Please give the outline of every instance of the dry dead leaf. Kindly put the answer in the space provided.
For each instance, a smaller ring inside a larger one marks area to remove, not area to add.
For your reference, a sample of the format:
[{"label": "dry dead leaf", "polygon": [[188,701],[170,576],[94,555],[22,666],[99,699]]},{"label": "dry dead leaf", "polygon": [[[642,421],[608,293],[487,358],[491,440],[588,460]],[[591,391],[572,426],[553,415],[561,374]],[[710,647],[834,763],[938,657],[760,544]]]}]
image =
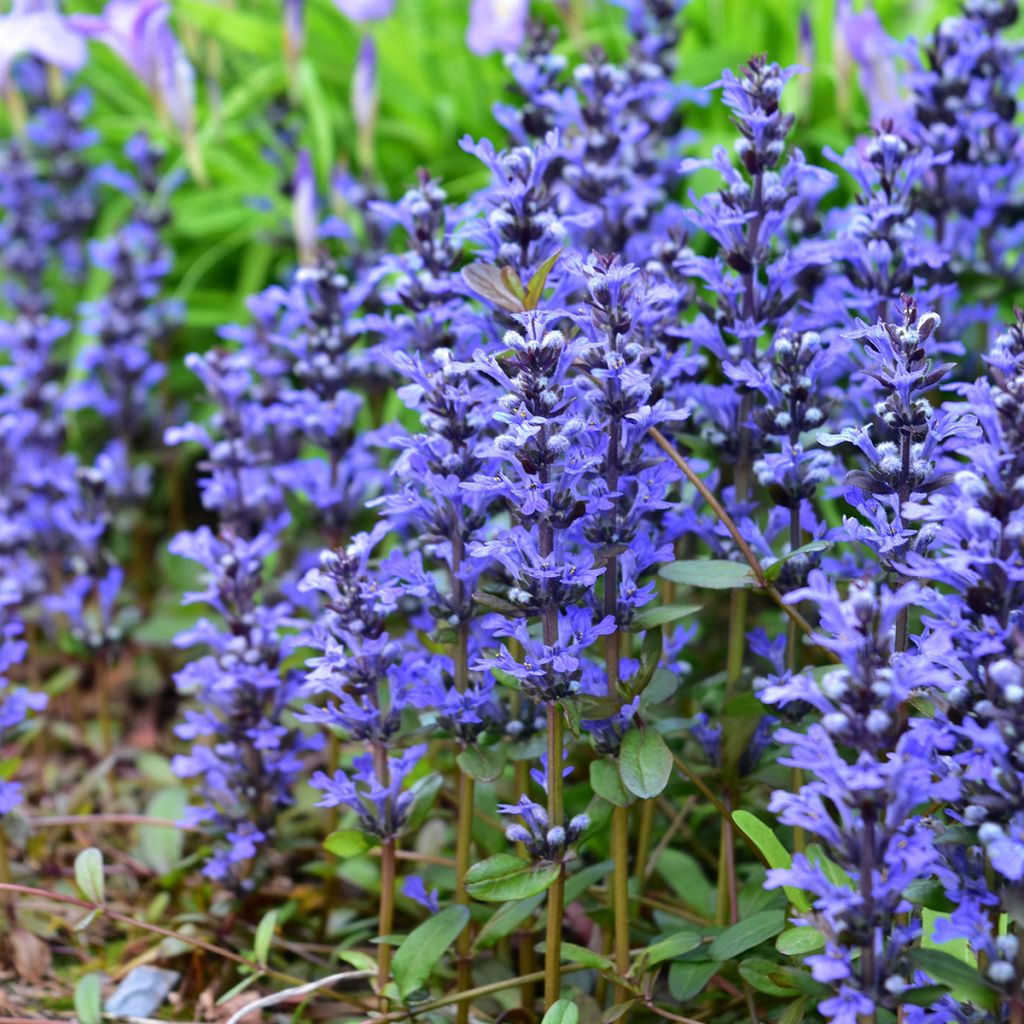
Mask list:
[{"label": "dry dead leaf", "polygon": [[34,983],[40,982],[48,976],[52,962],[52,955],[49,945],[35,934],[23,928],[14,928],[8,938],[11,949],[13,966],[20,978],[27,982]]}]

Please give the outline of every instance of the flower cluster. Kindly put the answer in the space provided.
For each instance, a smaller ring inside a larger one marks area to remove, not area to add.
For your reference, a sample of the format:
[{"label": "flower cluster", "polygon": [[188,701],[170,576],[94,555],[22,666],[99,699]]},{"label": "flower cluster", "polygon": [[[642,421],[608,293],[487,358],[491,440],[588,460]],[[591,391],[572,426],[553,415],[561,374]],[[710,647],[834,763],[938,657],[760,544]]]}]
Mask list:
[{"label": "flower cluster", "polygon": [[811,706],[820,718],[804,732],[780,728],[775,739],[789,747],[781,762],[807,772],[812,779],[794,793],[776,791],[769,806],[782,823],[805,829],[820,842],[824,857],[797,852],[791,868],[770,870],[768,886],[792,885],[813,895],[813,915],[804,915],[825,936],[825,951],[806,958],[815,979],[835,988],[836,994],[819,1005],[829,1020],[844,1021],[875,1012],[876,1007],[896,1008],[915,975],[905,955],[921,932],[920,918],[904,894],[909,883],[938,869],[940,856],[926,823],[915,813],[919,805],[955,798],[959,786],[941,770],[940,755],[946,748],[943,733],[926,720],[908,719],[907,704],[913,696],[940,695],[949,684],[949,675],[925,656],[898,652],[896,624],[910,605],[921,601],[922,594],[912,583],[896,590],[857,583],[844,599],[819,569],[813,571],[807,587],[791,593],[789,601],[812,600],[822,616],[816,642],[836,655],[840,664],[817,679],[807,673],[767,684],[759,693],[763,702],[783,707],[795,701]]}]

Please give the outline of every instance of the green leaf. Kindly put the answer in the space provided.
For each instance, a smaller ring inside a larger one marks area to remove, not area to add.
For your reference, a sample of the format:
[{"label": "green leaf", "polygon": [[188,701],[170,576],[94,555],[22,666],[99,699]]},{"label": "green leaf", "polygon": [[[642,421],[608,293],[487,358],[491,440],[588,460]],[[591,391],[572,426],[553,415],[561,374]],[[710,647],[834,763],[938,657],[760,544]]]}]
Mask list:
[{"label": "green leaf", "polygon": [[695,933],[687,931],[682,931],[672,935],[649,946],[643,951],[638,959],[649,968],[663,962],[683,955],[699,947],[702,941],[700,936]]},{"label": "green leaf", "polygon": [[102,998],[100,976],[94,972],[81,977],[75,986],[73,997],[75,1011],[79,1024],[100,1024],[102,1016]]},{"label": "green leaf", "polygon": [[738,966],[739,973],[754,989],[765,994],[779,996],[792,996],[796,994],[792,983],[779,964],[763,958],[750,958],[741,962]]},{"label": "green leaf", "polygon": [[648,630],[644,636],[641,647],[640,669],[634,676],[629,689],[629,698],[631,699],[644,692],[654,677],[663,653],[662,635],[660,630]]},{"label": "green leaf", "polygon": [[79,852],[74,863],[74,872],[76,884],[83,896],[92,903],[101,904],[105,902],[104,862],[101,851],[93,846]]},{"label": "green leaf", "polygon": [[273,20],[197,0],[177,0],[179,16],[197,31],[210,34],[228,44],[233,50],[240,49],[265,58],[278,58],[281,51],[280,30]]},{"label": "green leaf", "polygon": [[568,877],[565,883],[564,900],[566,906],[578,899],[592,886],[603,880],[606,880],[613,866],[611,861],[603,861],[596,864],[589,865]]},{"label": "green leaf", "polygon": [[802,1024],[807,1010],[808,1001],[806,997],[801,997],[788,1005],[783,1013],[777,1020],[777,1024]]},{"label": "green leaf", "polygon": [[602,1024],[612,1024],[627,1015],[640,1000],[633,998],[614,1005],[605,1010],[601,1016],[601,1020]]},{"label": "green leaf", "polygon": [[562,254],[562,250],[558,250],[544,261],[533,274],[528,283],[523,303],[526,310],[536,309],[551,271]]},{"label": "green leaf", "polygon": [[854,884],[850,876],[844,869],[829,858],[817,843],[812,843],[807,846],[805,853],[809,861],[819,867],[832,884],[841,887],[854,890]]},{"label": "green leaf", "polygon": [[643,691],[641,708],[648,708],[659,704],[673,697],[683,683],[682,675],[659,667],[654,673],[650,682]]},{"label": "green leaf", "polygon": [[616,763],[605,758],[590,762],[590,779],[591,787],[598,796],[616,806],[627,806],[633,803],[633,797],[624,788]]},{"label": "green leaf", "polygon": [[403,940],[392,961],[392,973],[403,1001],[424,986],[438,962],[466,925],[470,916],[468,907],[456,905],[447,908],[423,922]]},{"label": "green leaf", "polygon": [[270,950],[277,923],[277,910],[271,910],[262,917],[256,929],[253,946],[254,959],[261,964],[267,964]]},{"label": "green leaf", "polygon": [[[752,813],[740,809],[732,813],[733,822],[758,848],[771,868],[780,869],[788,869],[792,863],[792,858],[773,830]],[[788,899],[801,912],[810,911],[811,903],[802,890],[787,885],[784,890]]]},{"label": "green leaf", "polygon": [[916,948],[909,951],[907,955],[910,961],[925,972],[936,982],[947,986],[958,1000],[974,1002],[977,1006],[990,1010],[994,1009],[998,1001],[998,993],[983,977],[976,968],[945,952],[935,949]]},{"label": "green leaf", "polygon": [[486,902],[501,902],[525,899],[547,890],[559,875],[561,865],[554,863],[535,863],[507,853],[500,853],[474,865],[468,871],[465,879],[467,892],[478,900]]},{"label": "green leaf", "polygon": [[671,888],[685,905],[706,918],[713,917],[716,899],[715,887],[708,880],[699,862],[693,856],[683,851],[669,848],[664,850],[658,858],[657,867],[658,873]]},{"label": "green leaf", "polygon": [[784,928],[786,919],[785,912],[777,910],[768,910],[760,912],[740,921],[728,928],[714,939],[709,948],[709,954],[714,960],[721,961],[731,960],[743,952],[778,934]]},{"label": "green leaf", "polygon": [[770,565],[764,568],[764,576],[770,581],[776,580],[781,574],[787,561],[799,556],[825,550],[831,546],[829,541],[823,540],[814,540],[784,555]]},{"label": "green leaf", "polygon": [[494,781],[500,777],[505,765],[505,758],[503,752],[497,748],[484,748],[474,745],[462,750],[457,758],[457,764],[463,772],[479,782],[486,783]]},{"label": "green leaf", "polygon": [[660,576],[674,583],[700,588],[717,589],[751,588],[758,585],[748,566],[742,563],[728,560],[706,559],[697,559],[673,562],[662,567],[659,571]]},{"label": "green leaf", "polygon": [[694,604],[669,604],[650,607],[643,610],[633,617],[629,632],[637,632],[662,626],[679,620],[700,612],[703,606]]},{"label": "green leaf", "polygon": [[366,970],[375,971],[377,967],[377,960],[371,956],[359,950],[348,949],[338,951],[337,956],[343,962],[347,963],[357,970]]},{"label": "green leaf", "polygon": [[507,903],[499,908],[486,922],[477,934],[474,945],[479,948],[486,948],[510,934],[530,917],[544,901],[544,894],[540,893],[526,899]]},{"label": "green leaf", "polygon": [[[161,875],[167,875],[178,863],[183,855],[185,833],[180,829],[175,827],[144,825],[138,831],[142,860]],[[187,804],[188,792],[182,787],[177,786],[156,791],[146,805],[145,812],[147,816],[177,821],[182,815]]]},{"label": "green leaf", "polygon": [[658,796],[668,783],[672,769],[672,755],[662,736],[651,728],[630,729],[624,737],[620,748],[619,761],[620,776],[626,789],[637,797],[648,799]]},{"label": "green leaf", "polygon": [[363,832],[354,829],[336,830],[328,835],[323,842],[324,849],[340,858],[344,859],[359,855],[363,853],[374,845],[374,841]]},{"label": "green leaf", "polygon": [[578,1024],[579,1018],[579,1009],[571,1000],[559,999],[553,1003],[544,1015],[541,1024]]},{"label": "green leaf", "polygon": [[435,772],[419,780],[411,786],[409,791],[412,796],[412,801],[404,824],[401,831],[402,835],[416,832],[430,812],[444,781],[443,776]]},{"label": "green leaf", "polygon": [[[609,971],[614,971],[614,963],[609,957],[596,952],[588,948],[569,942],[562,942],[560,948],[561,960],[565,960],[598,970]],[[543,941],[537,945],[537,952],[546,953],[546,945]]]},{"label": "green leaf", "polygon": [[785,956],[802,957],[825,947],[825,938],[816,928],[809,926],[800,926],[788,929],[779,935],[775,944],[777,950]]},{"label": "green leaf", "polygon": [[720,964],[706,961],[679,961],[670,965],[668,976],[668,981],[670,993],[677,1002],[684,1003],[696,996],[705,986],[710,979],[719,969]]},{"label": "green leaf", "polygon": [[567,702],[569,708],[577,715],[578,719],[595,721],[608,719],[616,715],[622,706],[622,702],[614,696],[602,696],[586,694],[582,694]]}]

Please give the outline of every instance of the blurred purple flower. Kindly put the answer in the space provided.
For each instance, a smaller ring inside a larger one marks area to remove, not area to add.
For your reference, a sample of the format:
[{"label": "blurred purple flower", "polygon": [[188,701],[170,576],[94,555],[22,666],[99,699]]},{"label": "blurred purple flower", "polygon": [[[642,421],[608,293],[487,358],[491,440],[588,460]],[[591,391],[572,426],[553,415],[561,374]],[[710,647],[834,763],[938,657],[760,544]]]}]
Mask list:
[{"label": "blurred purple flower", "polygon": [[335,6],[350,19],[357,22],[365,22],[385,19],[391,15],[395,4],[395,0],[334,0]]},{"label": "blurred purple flower", "polygon": [[473,0],[466,37],[466,42],[471,51],[479,55],[485,55],[497,51],[513,51],[519,48],[525,37],[529,11],[529,0]]},{"label": "blurred purple flower", "polygon": [[371,132],[376,118],[378,101],[377,78],[377,56],[375,44],[371,36],[365,36],[360,46],[351,84],[351,104],[353,117],[361,133]]},{"label": "blurred purple flower", "polygon": [[106,43],[132,68],[177,125],[186,135],[190,135],[194,126],[194,71],[170,23],[171,7],[165,0],[110,0],[101,15],[79,15],[71,19],[84,33]]},{"label": "blurred purple flower", "polygon": [[69,21],[55,10],[49,10],[37,3],[16,3],[11,14],[0,17],[0,86],[5,85],[12,65],[17,58],[24,55],[30,55],[69,72],[77,71],[84,63],[87,56],[85,42]]},{"label": "blurred purple flower", "polygon": [[303,266],[310,266],[315,262],[317,242],[317,198],[315,177],[309,153],[305,148],[299,152],[293,181],[292,202],[292,222],[299,262]]},{"label": "blurred purple flower", "polygon": [[284,0],[284,27],[286,43],[286,49],[290,58],[297,57],[304,45],[305,33],[304,19],[305,11],[305,0]]},{"label": "blurred purple flower", "polygon": [[833,43],[835,64],[843,93],[850,88],[854,66],[856,66],[860,85],[869,104],[873,120],[889,117],[898,118],[906,112],[907,104],[900,94],[894,42],[885,30],[876,12],[868,5],[860,12],[854,12],[850,0],[838,0]]}]

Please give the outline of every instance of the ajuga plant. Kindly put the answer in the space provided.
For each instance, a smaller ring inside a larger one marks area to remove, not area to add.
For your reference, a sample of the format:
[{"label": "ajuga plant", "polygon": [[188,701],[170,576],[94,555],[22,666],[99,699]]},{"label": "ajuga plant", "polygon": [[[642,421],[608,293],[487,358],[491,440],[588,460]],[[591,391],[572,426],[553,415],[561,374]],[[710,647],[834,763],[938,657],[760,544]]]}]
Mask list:
[{"label": "ajuga plant", "polygon": [[957,262],[980,264],[988,274],[1014,276],[1021,230],[1020,129],[1017,120],[1017,101],[1022,78],[1020,42],[1007,37],[1007,31],[1017,19],[1017,4],[1011,0],[966,0],[960,14],[942,21],[920,55],[913,47],[910,56],[908,128],[935,153],[948,154],[948,161],[938,166],[919,187],[919,201],[932,217],[935,239]]},{"label": "ajuga plant", "polygon": [[1020,914],[1020,885],[1024,877],[1019,720],[1022,657],[1020,628],[1021,504],[1020,463],[1024,451],[1020,402],[1024,361],[1024,319],[1019,309],[1011,326],[997,338],[988,356],[989,376],[959,387],[960,400],[948,403],[951,415],[976,415],[982,431],[965,445],[949,486],[913,504],[908,513],[935,534],[930,552],[912,551],[906,555],[906,572],[938,588],[922,620],[926,632],[921,646],[951,677],[945,703],[952,767],[962,786],[949,811],[951,827],[942,848],[947,857],[939,876],[953,905],[949,919],[940,922],[937,938],[967,941],[999,995],[998,1003],[1012,1018],[1021,1014],[1022,977],[1015,930]]},{"label": "ajuga plant", "polygon": [[[535,856],[561,865],[549,891],[545,992],[547,1006],[556,1001],[559,992],[558,957],[563,916],[564,856],[587,822],[566,815],[563,792],[564,722],[562,703],[580,691],[587,650],[599,636],[614,632],[614,620],[580,603],[604,571],[575,535],[586,509],[586,482],[602,458],[576,407],[578,385],[572,374],[573,363],[589,344],[583,335],[570,340],[557,326],[561,310],[536,310],[516,315],[518,328],[507,332],[502,342],[510,353],[502,358],[477,351],[473,369],[497,387],[496,417],[503,428],[480,446],[480,455],[500,460],[495,471],[477,474],[470,486],[506,504],[515,526],[469,548],[474,557],[486,559],[506,578],[511,613],[495,617],[489,628],[500,641],[499,650],[480,658],[477,667],[505,672],[524,698],[546,709],[547,745],[543,785],[547,805],[538,812],[526,793],[509,811],[519,808],[541,827],[548,840]],[[530,630],[530,620],[540,623],[539,635]]]},{"label": "ajuga plant", "polygon": [[[17,617],[16,608],[24,598],[15,581],[8,581],[0,594],[0,736],[6,745],[11,742],[19,730],[23,729],[31,713],[44,711],[47,701],[46,695],[17,685],[16,672],[25,659],[27,644],[24,638],[24,626]],[[0,879],[8,881],[6,840],[3,836],[3,817],[18,808],[23,798],[22,786],[19,782],[2,780],[0,784]]]},{"label": "ajuga plant", "polygon": [[247,353],[214,353],[189,360],[217,409],[210,428],[195,423],[168,431],[169,443],[198,442],[205,449],[203,503],[218,518],[216,531],[207,526],[179,534],[170,544],[171,553],[198,563],[203,589],[184,595],[185,602],[204,604],[215,615],[178,634],[174,643],[183,648],[202,646],[209,652],[186,665],[175,677],[180,692],[197,699],[176,729],[177,736],[193,743],[191,753],[176,756],[173,770],[184,779],[196,779],[200,802],[189,809],[188,820],[210,831],[212,849],[203,866],[206,874],[239,894],[253,891],[266,867],[265,851],[273,847],[280,812],[294,801],[294,785],[303,768],[303,753],[318,746],[318,736],[304,736],[288,719],[289,704],[299,695],[303,672],[287,662],[299,643],[300,621],[288,600],[274,588],[270,567],[287,520],[283,488],[275,478],[274,415],[253,392],[253,367]]},{"label": "ajuga plant", "polygon": [[[935,411],[926,396],[948,375],[950,366],[932,363],[929,350],[941,321],[933,312],[919,316],[915,300],[902,296],[899,323],[881,322],[852,331],[851,340],[864,346],[864,371],[877,383],[876,424],[819,436],[826,445],[854,442],[868,463],[846,475],[846,496],[860,517],[847,517],[840,533],[870,549],[872,560],[844,598],[819,569],[788,600],[813,600],[821,617],[819,644],[835,653],[840,663],[818,679],[806,673],[770,680],[760,692],[764,701],[784,706],[803,701],[820,716],[804,733],[782,728],[775,738],[791,747],[783,762],[807,774],[809,780],[794,793],[776,792],[770,806],[783,822],[806,830],[819,840],[825,858],[798,854],[791,869],[771,873],[770,884],[792,884],[816,896],[805,917],[824,934],[825,951],[807,958],[814,977],[836,989],[819,1007],[829,1020],[872,1019],[878,1007],[900,1006],[916,975],[908,954],[921,932],[920,918],[904,894],[910,882],[939,870],[940,858],[927,822],[916,811],[925,802],[940,804],[956,797],[960,786],[944,762],[950,743],[940,721],[915,714],[914,700],[945,701],[952,674],[911,634],[909,610],[928,600],[918,584],[907,582],[903,562],[930,549],[934,530],[915,528],[906,511],[911,500],[939,493],[953,482],[949,466],[959,447],[978,433],[975,418],[958,410]],[[888,586],[870,579],[880,569],[893,581]],[[833,865],[840,866],[853,887],[835,879]]]}]

